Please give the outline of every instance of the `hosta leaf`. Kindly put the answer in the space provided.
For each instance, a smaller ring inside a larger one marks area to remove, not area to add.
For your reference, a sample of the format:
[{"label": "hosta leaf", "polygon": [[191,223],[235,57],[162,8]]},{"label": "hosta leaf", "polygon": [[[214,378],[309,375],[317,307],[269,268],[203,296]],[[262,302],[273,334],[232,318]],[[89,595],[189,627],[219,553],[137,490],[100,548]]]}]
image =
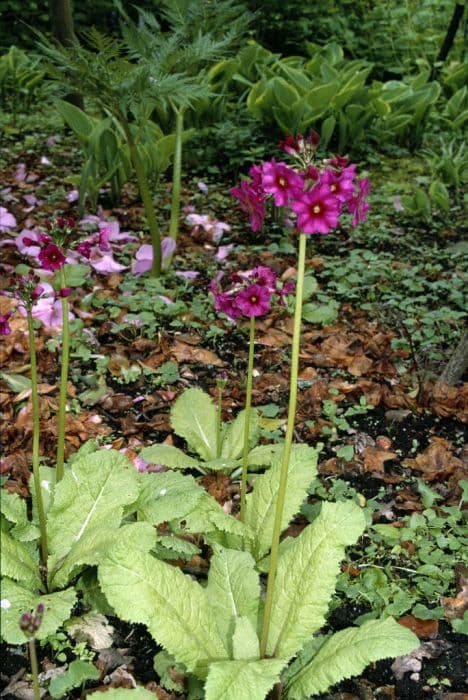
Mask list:
[{"label": "hosta leaf", "polygon": [[154,525],[179,518],[181,519],[194,508],[205,492],[203,488],[199,486],[192,476],[170,471],[165,472],[144,474],[140,476],[141,489],[135,508],[139,519],[145,520]]},{"label": "hosta leaf", "polygon": [[76,600],[76,592],[71,588],[66,590],[40,596],[33,593],[7,578],[2,581],[1,629],[3,639],[10,644],[23,644],[28,640],[19,627],[19,619],[23,613],[32,611],[41,602],[45,608],[42,623],[36,635],[36,639],[44,639],[55,632],[70,615],[71,610]]},{"label": "hosta leaf", "polygon": [[176,401],[171,410],[170,415],[171,424],[176,434],[185,439],[188,445],[206,461],[216,458],[217,434],[217,424],[216,409],[209,395],[197,388],[192,388],[185,391]]},{"label": "hosta leaf", "polygon": [[217,547],[211,561],[206,592],[210,606],[215,616],[219,632],[227,645],[233,631],[235,619],[239,617],[245,617],[255,629],[257,620],[260,592],[259,578],[254,568],[255,562],[249,553]]},{"label": "hosta leaf", "polygon": [[280,671],[286,662],[275,659],[263,659],[254,661],[235,660],[231,661],[218,662],[211,664],[205,687],[205,700],[252,700],[264,700],[268,692],[279,678]]},{"label": "hosta leaf", "polygon": [[[245,421],[245,410],[243,410],[237,416],[228,426],[222,444],[221,453],[221,457],[236,459],[242,455],[243,448]],[[255,444],[258,438],[259,429],[258,420],[258,412],[253,408],[250,413],[249,438],[249,445],[251,446]]]},{"label": "hosta leaf", "polygon": [[232,638],[233,654],[234,659],[239,660],[259,660],[259,640],[252,622],[246,617],[238,617],[235,621],[235,626],[234,633]]},{"label": "hosta leaf", "polygon": [[313,659],[293,678],[288,687],[287,700],[300,700],[323,692],[343,679],[360,674],[369,663],[386,658],[408,654],[419,646],[419,640],[411,631],[396,622],[391,617],[384,620],[372,620],[359,627],[348,628],[332,635],[321,647]]},{"label": "hosta leaf", "polygon": [[[245,522],[251,529],[254,534],[254,541],[252,553],[258,561],[270,548],[278,492],[282,453],[280,452],[274,459],[272,468],[257,479],[252,493],[247,495],[246,517]],[[303,445],[294,445],[289,462],[287,490],[281,526],[285,528],[293,516],[298,512],[307,492],[307,488],[316,475],[317,451],[313,448]]]},{"label": "hosta leaf", "polygon": [[304,529],[293,544],[287,549],[279,560],[272,608],[274,612],[266,651],[269,655],[289,659],[300,650],[306,640],[323,625],[329,602],[335,588],[335,584],[346,545],[353,544],[363,532],[365,525],[365,518],[360,508],[352,502],[329,503],[324,502],[320,513],[311,525]]},{"label": "hosta leaf", "polygon": [[172,468],[179,468],[184,469],[194,467],[196,469],[200,461],[186,455],[183,451],[173,446],[161,444],[157,444],[145,448],[140,452],[140,456],[145,460],[151,464],[160,464]]},{"label": "hosta leaf", "polygon": [[116,546],[109,551],[99,568],[99,579],[104,593],[118,615],[124,620],[145,624],[154,638],[191,671],[196,670],[202,673],[211,661],[227,658],[227,651],[217,630],[214,614],[210,608],[205,590],[199,584],[176,568],[142,552],[130,550],[122,546]]},{"label": "hosta leaf", "polygon": [[[95,563],[96,553],[103,543],[107,533],[117,529],[120,524],[124,506],[135,501],[138,495],[138,474],[124,456],[116,451],[101,450],[74,463],[55,487],[54,502],[49,512],[49,570],[52,579],[55,575],[55,586],[63,585],[67,581],[67,576],[75,565],[85,563]],[[86,552],[90,552],[89,560]],[[58,571],[63,566],[63,572]]]},{"label": "hosta leaf", "polygon": [[42,582],[39,573],[39,562],[32,558],[26,547],[20,542],[16,541],[7,533],[2,533],[2,545],[1,572],[2,576],[6,576],[19,582],[26,587],[34,591],[42,589]]}]

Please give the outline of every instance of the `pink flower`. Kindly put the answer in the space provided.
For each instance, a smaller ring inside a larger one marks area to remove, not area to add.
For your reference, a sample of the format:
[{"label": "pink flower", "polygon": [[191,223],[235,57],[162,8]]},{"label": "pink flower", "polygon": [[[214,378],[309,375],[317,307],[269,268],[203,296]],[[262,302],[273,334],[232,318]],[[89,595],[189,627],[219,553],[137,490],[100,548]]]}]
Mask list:
[{"label": "pink flower", "polygon": [[270,310],[272,293],[268,288],[263,285],[258,284],[254,284],[242,290],[237,294],[235,302],[237,307],[244,316],[249,317],[255,317],[264,315]]},{"label": "pink flower", "polygon": [[41,250],[38,257],[42,267],[46,270],[52,271],[54,270],[58,270],[65,264],[65,257],[58,246],[52,243],[49,243],[43,248]]},{"label": "pink flower", "polygon": [[265,214],[265,195],[258,187],[246,180],[242,180],[239,187],[230,188],[230,194],[238,200],[241,207],[249,216],[251,229],[255,232],[259,231],[262,227]]},{"label": "pink flower", "polygon": [[348,202],[348,211],[354,214],[352,221],[352,227],[357,227],[358,223],[363,221],[367,218],[367,214],[369,207],[366,197],[370,194],[371,188],[369,180],[366,177],[357,182],[359,189],[358,193]]},{"label": "pink flower", "polygon": [[226,259],[229,255],[231,251],[234,247],[234,244],[228,244],[219,247],[214,257],[217,260],[222,261]]},{"label": "pink flower", "polygon": [[219,288],[217,282],[219,277],[211,282],[209,288],[214,297],[214,307],[216,311],[226,314],[233,321],[241,315],[241,311],[236,305],[235,292],[231,291],[227,292],[222,292]]},{"label": "pink flower", "polygon": [[10,213],[8,211],[5,207],[0,207],[0,233],[4,233],[15,227],[17,222],[14,216]]},{"label": "pink flower", "polygon": [[262,172],[263,174],[262,185],[264,192],[273,194],[274,200],[276,206],[287,206],[290,200],[296,196],[298,192],[302,191],[304,184],[303,177],[282,162],[277,163],[273,160],[263,164]]},{"label": "pink flower", "polygon": [[9,319],[12,314],[12,312],[7,312],[7,313],[0,315],[0,335],[6,336],[10,334],[11,333],[11,329],[8,322]]},{"label": "pink flower", "polygon": [[258,266],[252,269],[250,275],[255,282],[256,285],[264,286],[272,292],[276,292],[277,276],[271,268],[264,266]]},{"label": "pink flower", "polygon": [[198,188],[202,193],[207,194],[208,192],[208,186],[202,181],[200,181],[196,183]]},{"label": "pink flower", "polygon": [[309,234],[316,233],[327,234],[337,225],[341,210],[341,205],[338,199],[333,194],[328,186],[324,184],[315,186],[313,189],[300,195],[292,202],[291,207],[297,214],[297,227],[302,233]]},{"label": "pink flower", "polygon": [[320,183],[328,186],[330,190],[337,198],[340,202],[345,203],[349,201],[353,196],[355,189],[354,178],[356,174],[356,166],[353,164],[348,167],[340,171],[335,171],[331,169],[327,169],[321,176]]}]

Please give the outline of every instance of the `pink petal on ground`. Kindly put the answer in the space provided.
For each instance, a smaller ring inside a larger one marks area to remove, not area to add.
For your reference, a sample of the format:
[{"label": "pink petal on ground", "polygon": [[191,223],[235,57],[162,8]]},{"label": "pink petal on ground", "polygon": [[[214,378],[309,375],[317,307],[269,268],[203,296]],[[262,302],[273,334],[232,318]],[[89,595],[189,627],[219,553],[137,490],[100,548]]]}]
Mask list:
[{"label": "pink petal on ground", "polygon": [[217,252],[214,257],[217,260],[221,261],[226,259],[229,255],[231,251],[234,247],[234,244],[226,244],[228,245],[221,246],[219,247]]},{"label": "pink petal on ground", "polygon": [[17,222],[14,216],[10,213],[8,211],[5,207],[0,207],[0,232],[4,233],[15,227]]},{"label": "pink petal on ground", "polygon": [[110,274],[115,272],[119,272],[127,269],[127,267],[116,262],[111,254],[102,254],[89,261],[91,266],[98,272],[102,274]]},{"label": "pink petal on ground", "polygon": [[67,193],[66,198],[69,203],[73,203],[79,199],[79,191],[76,189],[74,189]]},{"label": "pink petal on ground", "polygon": [[200,273],[198,271],[188,270],[186,271],[176,270],[175,273],[177,276],[182,277],[189,279],[194,279],[199,276]]},{"label": "pink petal on ground", "polygon": [[43,165],[52,165],[51,161],[45,156],[41,156],[40,163]]},{"label": "pink petal on ground", "polygon": [[15,174],[15,179],[17,182],[21,182],[25,180],[27,172],[25,163],[18,163]]},{"label": "pink petal on ground", "polygon": [[196,183],[198,188],[202,193],[207,194],[208,192],[208,186],[202,181],[200,181]]}]

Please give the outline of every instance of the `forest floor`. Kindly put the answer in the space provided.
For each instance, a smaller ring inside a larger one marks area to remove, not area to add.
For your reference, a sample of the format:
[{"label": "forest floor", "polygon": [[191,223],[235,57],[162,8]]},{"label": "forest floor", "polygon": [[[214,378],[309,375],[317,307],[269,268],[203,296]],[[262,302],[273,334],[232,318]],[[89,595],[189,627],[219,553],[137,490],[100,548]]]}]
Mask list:
[{"label": "forest floor", "polygon": [[[466,249],[459,210],[450,220],[413,221],[400,210],[400,196],[411,189],[412,178],[422,176],[417,158],[385,158],[367,168],[374,187],[368,223],[355,232],[343,229],[327,237],[312,237],[307,256],[307,273],[319,283],[310,300],[325,323],[303,322],[295,440],[313,445],[322,443],[318,480],[288,534],[298,534],[323,499],[352,498],[367,508],[373,525],[344,562],[327,625],[335,631],[358,619],[390,613],[417,633],[423,643],[419,651],[396,662],[384,661],[369,667],[361,677],[344,682],[322,697],[335,700],[439,698],[445,700],[465,699],[463,647],[468,597],[466,538],[461,512],[468,499],[466,428],[468,417],[468,383],[451,387],[436,381],[461,335],[466,285]],[[99,216],[136,236],[140,242],[125,244],[114,255],[126,270],[93,276],[69,298],[75,316],[68,397],[66,452],[69,457],[89,438],[123,451],[138,464],[139,449],[154,443],[179,444],[169,422],[169,408],[184,389],[197,385],[217,398],[216,374],[225,369],[229,377],[223,396],[223,414],[227,420],[244,407],[248,325],[229,323],[215,315],[206,287],[219,269],[235,271],[268,264],[285,280],[295,275],[295,240],[277,224],[259,234],[252,234],[228,191],[235,183],[214,172],[208,179],[191,175],[184,180],[183,205],[231,225],[218,244],[210,232],[182,223],[173,270],[198,272],[195,277],[167,273],[159,282],[128,273],[138,244],[142,243],[143,213],[132,185],[127,187],[121,204],[111,208],[104,192]],[[19,135],[12,130],[0,148],[1,185],[0,204],[16,217],[16,227],[1,235],[4,240],[58,215],[77,216],[76,202],[68,202],[70,175],[79,173],[79,155],[68,135],[47,141],[53,134],[45,123]],[[3,416],[2,486],[27,498],[31,459],[32,418],[27,379],[29,366],[26,320],[16,312],[9,321],[13,332],[2,338],[0,403]],[[263,439],[282,439],[287,409],[292,316],[285,310],[276,310],[256,324],[254,404],[263,414]],[[157,646],[144,628],[110,619],[114,629],[114,655],[94,655],[113,685],[143,683],[159,698],[184,697],[162,689],[151,662]],[[46,464],[54,464],[58,397],[58,329],[40,327],[37,332],[41,411],[41,453]],[[20,671],[29,667],[22,650],[10,650],[2,675],[3,697],[27,697]],[[205,487],[221,502],[237,507],[238,492],[224,475],[204,479]],[[2,245],[1,288],[8,288],[10,275],[23,260],[15,245]],[[168,219],[170,188],[163,182],[158,189],[162,222]],[[41,649],[43,671],[59,664],[56,648]],[[13,309],[13,300],[2,295],[0,314]],[[197,568],[208,567],[208,550],[195,563]],[[74,658],[72,641],[63,644],[68,660]],[[232,244],[223,260],[218,247]]]}]

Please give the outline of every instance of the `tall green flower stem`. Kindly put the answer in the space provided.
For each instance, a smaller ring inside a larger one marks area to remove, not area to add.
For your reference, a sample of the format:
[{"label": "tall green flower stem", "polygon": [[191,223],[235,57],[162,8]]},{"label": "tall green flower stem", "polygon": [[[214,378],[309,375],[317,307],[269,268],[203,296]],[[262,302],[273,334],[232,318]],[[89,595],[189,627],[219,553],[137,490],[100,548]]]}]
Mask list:
[{"label": "tall green flower stem", "polygon": [[140,194],[144,207],[146,217],[150,233],[153,255],[151,274],[155,277],[159,277],[161,273],[162,252],[161,249],[161,237],[155,209],[150,190],[148,181],[138,149],[129,124],[122,114],[118,113],[118,117],[124,131],[126,140],[129,148],[130,156],[136,175]]},{"label": "tall green flower stem", "polygon": [[240,520],[244,521],[245,517],[247,480],[248,460],[250,433],[250,420],[252,396],[253,376],[254,348],[255,317],[250,317],[249,342],[249,349],[247,375],[246,400],[245,404],[244,425],[244,434],[242,464],[241,490],[240,501]]},{"label": "tall green flower stem", "polygon": [[32,457],[33,479],[39,523],[40,535],[41,560],[43,567],[47,566],[48,552],[46,519],[42,495],[39,465],[40,420],[40,413],[38,387],[37,364],[37,358],[32,314],[30,308],[26,308],[27,315],[29,342],[31,375],[31,390],[33,429]]},{"label": "tall green flower stem", "polygon": [[175,140],[175,148],[173,166],[171,213],[169,232],[170,237],[176,242],[179,226],[180,206],[181,184],[182,148],[184,117],[184,110],[181,106],[178,110],[171,100],[171,105],[176,117]]},{"label": "tall green flower stem", "polygon": [[263,623],[260,645],[260,653],[261,659],[265,657],[269,633],[276,574],[282,519],[285,501],[289,464],[294,431],[297,399],[298,372],[303,298],[304,276],[307,238],[305,234],[299,234],[299,250],[297,276],[293,334],[290,379],[290,389],[287,427],[281,465],[279,484],[272,538],[272,542],[266,592]]},{"label": "tall green flower stem", "polygon": [[[70,335],[69,330],[69,310],[67,297],[62,296],[61,300],[62,310],[62,340],[61,363],[60,388],[59,399],[58,424],[57,452],[56,473],[56,481],[58,482],[62,479],[64,472],[65,429],[66,416],[67,386],[69,366]],[[62,288],[67,287],[63,267],[60,270],[60,284]]]},{"label": "tall green flower stem", "polygon": [[31,672],[33,684],[33,694],[34,700],[40,700],[40,696],[39,677],[38,679],[39,672],[38,661],[36,651],[35,640],[34,636],[28,640],[29,653],[31,668]]}]

